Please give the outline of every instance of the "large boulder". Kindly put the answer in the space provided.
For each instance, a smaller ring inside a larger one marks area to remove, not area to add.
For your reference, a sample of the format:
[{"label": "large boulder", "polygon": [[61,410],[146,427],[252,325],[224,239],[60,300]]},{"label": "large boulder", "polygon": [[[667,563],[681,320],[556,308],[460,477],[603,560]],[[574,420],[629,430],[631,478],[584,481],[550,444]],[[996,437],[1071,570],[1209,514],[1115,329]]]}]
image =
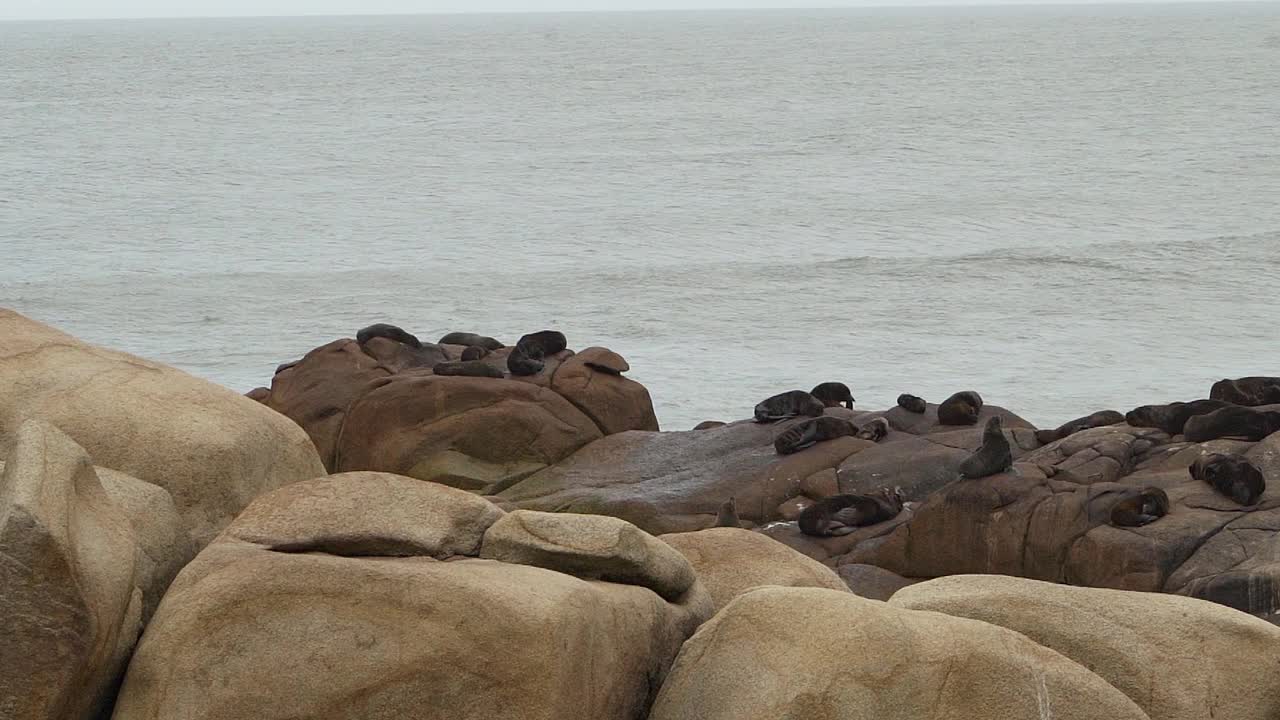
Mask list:
[{"label": "large boulder", "polygon": [[552,378],[551,389],[562,395],[591,418],[605,435],[631,430],[657,431],[659,427],[648,390],[642,385],[623,376],[630,366],[620,355],[601,347],[592,347],[579,352],[559,365]]},{"label": "large boulder", "polygon": [[1128,696],[1152,718],[1183,720],[1220,717],[1236,720],[1271,720],[1280,716],[1280,686],[1274,679],[1280,668],[1280,628],[1246,614],[1213,603],[1172,595],[1074,587],[1010,577],[968,575],[937,579],[899,590],[890,601],[892,605],[912,610],[934,611],[994,624],[1014,630],[1090,669]]},{"label": "large boulder", "polygon": [[186,532],[200,545],[208,541],[257,495],[288,483],[321,475],[326,471],[311,440],[293,421],[242,395],[171,368],[119,352],[94,347],[8,310],[0,310],[0,437],[12,434],[27,419],[40,419],[58,427],[88,452],[94,462],[167,489],[181,514]]},{"label": "large boulder", "polygon": [[86,452],[59,430],[39,421],[28,421],[11,433],[5,449],[6,461],[0,481],[0,645],[4,662],[0,664],[0,717],[28,720],[92,720],[109,707],[110,696],[142,626],[147,578],[140,564],[140,546],[124,510],[108,496]]},{"label": "large boulder", "polygon": [[991,720],[1050,718],[1057,720],[1150,720],[1134,702],[1090,670],[1012,631],[991,624],[929,612],[907,610],[847,593],[823,589],[766,587],[753,590],[732,601],[685,644],[655,704],[650,720],[809,720],[816,718]]},{"label": "large boulder", "polygon": [[723,608],[732,600],[751,588],[763,585],[824,588],[845,591],[847,585],[830,568],[762,534],[742,529],[717,527],[699,531],[661,535],[661,539],[679,551],[687,559],[710,594],[717,610]]},{"label": "large boulder", "polygon": [[[472,557],[504,515],[482,498],[428,482],[376,473],[353,473],[298,484],[261,498],[180,573],[138,646],[116,706],[116,720],[157,720],[180,717],[190,720],[289,720],[299,717],[374,720],[408,717],[447,720],[489,719],[497,711],[517,720],[581,717],[643,720],[682,642],[713,613],[708,595],[697,582],[675,601],[667,601],[648,586],[590,579],[569,574],[580,567],[572,558],[556,569]],[[656,547],[652,539],[623,549]],[[659,565],[655,558],[638,558],[641,564]]]}]

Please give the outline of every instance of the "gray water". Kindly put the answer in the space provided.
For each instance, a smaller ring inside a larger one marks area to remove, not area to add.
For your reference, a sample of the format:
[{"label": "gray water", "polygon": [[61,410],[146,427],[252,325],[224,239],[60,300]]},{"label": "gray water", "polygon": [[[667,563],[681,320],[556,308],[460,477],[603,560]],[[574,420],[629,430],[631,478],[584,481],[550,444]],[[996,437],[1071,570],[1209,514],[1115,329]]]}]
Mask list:
[{"label": "gray water", "polygon": [[274,365],[374,321],[395,322],[429,340],[451,330],[479,331],[508,340],[549,326],[566,332],[572,346],[607,345],[627,357],[667,429],[744,416],[767,394],[835,379],[849,383],[862,407],[885,407],[905,391],[934,400],[969,387],[1041,424],[1054,424],[1092,410],[1203,396],[1220,377],[1280,373],[1277,339],[1280,256],[1280,5],[1218,5],[96,22],[0,25],[0,303],[89,340],[162,361],[242,391],[269,382]]}]

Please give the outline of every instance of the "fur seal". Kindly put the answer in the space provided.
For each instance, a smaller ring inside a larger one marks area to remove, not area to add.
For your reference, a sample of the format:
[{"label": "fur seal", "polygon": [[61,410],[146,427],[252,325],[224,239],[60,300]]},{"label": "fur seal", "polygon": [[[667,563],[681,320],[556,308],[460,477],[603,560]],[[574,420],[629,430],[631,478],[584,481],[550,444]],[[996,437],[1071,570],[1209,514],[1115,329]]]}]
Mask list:
[{"label": "fur seal", "polygon": [[505,377],[501,370],[479,360],[455,361],[438,363],[432,367],[434,375],[444,376],[486,377],[500,379]]},{"label": "fur seal", "polygon": [[1171,435],[1179,435],[1183,433],[1184,426],[1191,417],[1208,413],[1232,405],[1221,400],[1202,399],[1189,402],[1175,402],[1163,405],[1147,405],[1138,407],[1125,414],[1125,422],[1134,427],[1151,427],[1159,429]]},{"label": "fur seal", "polygon": [[725,426],[727,423],[720,421],[707,420],[709,421],[702,421],[691,429],[695,431],[711,429]]},{"label": "fur seal", "polygon": [[734,497],[731,497],[723,503],[719,509],[716,521],[714,527],[727,527],[740,528],[741,526],[739,517],[736,508],[736,501]]},{"label": "fur seal", "polygon": [[1036,440],[1042,444],[1048,444],[1057,440],[1063,439],[1083,430],[1125,422],[1125,416],[1116,411],[1105,410],[1093,413],[1087,416],[1072,420],[1052,430],[1036,430]]},{"label": "fur seal", "polygon": [[376,337],[383,337],[409,346],[416,349],[422,349],[422,344],[416,337],[397,326],[384,323],[377,323],[359,330],[356,336],[357,342],[362,345]]},{"label": "fur seal", "polygon": [[451,332],[442,337],[436,344],[448,344],[466,346],[477,346],[489,351],[493,351],[505,347],[504,344],[493,338],[473,333],[461,332]]},{"label": "fur seal", "polygon": [[1251,376],[1237,379],[1224,379],[1212,384],[1209,399],[1220,400],[1244,406],[1256,406],[1272,404],[1280,404],[1280,377]]},{"label": "fur seal", "polygon": [[508,368],[513,375],[524,376],[535,375],[544,368],[544,358],[567,349],[567,341],[564,335],[557,331],[545,330],[522,336],[514,349],[508,356]]},{"label": "fur seal", "polygon": [[900,487],[878,489],[864,495],[850,494],[840,494],[819,501],[802,512],[798,520],[799,529],[803,534],[818,537],[841,536],[855,531],[860,527],[877,524],[895,518],[903,509],[903,494]]},{"label": "fur seal", "polygon": [[289,362],[283,363],[277,366],[275,370],[274,374],[278,374],[295,366],[299,364],[302,360],[296,360]]},{"label": "fur seal", "polygon": [[1186,440],[1192,442],[1204,442],[1221,438],[1233,438],[1256,442],[1276,432],[1280,432],[1280,412],[1260,410],[1253,407],[1230,405],[1206,414],[1193,416],[1186,421],[1183,431]]},{"label": "fur seal", "polygon": [[778,454],[791,454],[821,442],[855,434],[857,430],[851,421],[833,416],[822,416],[802,421],[783,431],[775,438],[774,447]]},{"label": "fur seal", "polygon": [[1160,488],[1149,486],[1122,499],[1113,506],[1110,515],[1111,525],[1123,527],[1140,527],[1155,521],[1168,513],[1170,504],[1167,494]]},{"label": "fur seal", "polygon": [[1194,479],[1208,483],[1218,492],[1244,506],[1254,505],[1265,491],[1265,479],[1260,470],[1243,456],[1210,453],[1199,457],[1189,468],[1190,474]]},{"label": "fur seal", "polygon": [[823,403],[825,407],[844,407],[851,410],[855,401],[850,390],[845,384],[837,382],[824,382],[816,386],[810,391],[811,395]]},{"label": "fur seal", "polygon": [[945,400],[938,408],[938,419],[940,424],[949,425],[972,425],[976,424],[984,403],[980,395],[974,391],[963,391],[954,394]]},{"label": "fur seal", "polygon": [[1010,445],[1003,433],[1000,416],[994,416],[988,420],[983,432],[982,446],[962,462],[959,467],[961,479],[975,479],[997,474],[1007,470],[1013,465]]},{"label": "fur seal", "polygon": [[878,442],[884,438],[890,432],[890,424],[884,417],[878,417],[858,427],[856,437],[874,442]]},{"label": "fur seal", "polygon": [[757,404],[754,409],[754,421],[762,423],[775,421],[798,416],[818,417],[823,415],[825,408],[822,402],[815,398],[811,394],[801,390],[793,390],[772,396]]},{"label": "fur seal", "polygon": [[897,406],[915,414],[922,414],[926,412],[927,408],[927,402],[922,398],[909,394],[901,394],[897,399]]},{"label": "fur seal", "polygon": [[461,359],[465,361],[481,360],[493,352],[489,349],[479,345],[473,345],[465,348],[461,355]]}]

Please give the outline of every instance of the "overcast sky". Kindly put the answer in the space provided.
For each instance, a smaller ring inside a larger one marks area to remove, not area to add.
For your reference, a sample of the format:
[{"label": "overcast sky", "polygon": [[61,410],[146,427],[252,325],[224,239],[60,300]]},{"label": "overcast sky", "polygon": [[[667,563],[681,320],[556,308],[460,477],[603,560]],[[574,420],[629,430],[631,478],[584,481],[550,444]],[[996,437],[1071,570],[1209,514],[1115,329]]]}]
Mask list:
[{"label": "overcast sky", "polygon": [[0,20],[37,19],[272,15],[303,15],[474,12],[508,12],[531,11],[667,9],[742,8],[797,8],[874,5],[990,4],[1012,2],[1050,2],[1069,3],[1073,0],[0,0]]}]

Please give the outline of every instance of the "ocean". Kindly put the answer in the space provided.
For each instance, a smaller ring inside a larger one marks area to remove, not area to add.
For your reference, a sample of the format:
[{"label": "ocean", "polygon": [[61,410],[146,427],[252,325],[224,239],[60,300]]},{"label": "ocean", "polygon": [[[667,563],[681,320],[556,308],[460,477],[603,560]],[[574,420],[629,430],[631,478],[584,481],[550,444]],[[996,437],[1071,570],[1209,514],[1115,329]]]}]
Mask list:
[{"label": "ocean", "polygon": [[1280,4],[1218,4],[62,22],[0,24],[0,303],[88,340],[170,364],[242,392],[269,383],[275,365],[373,322],[395,322],[428,341],[455,330],[485,333],[512,344],[523,332],[559,328],[575,349],[602,344],[622,354],[651,393],[664,430],[744,417],[768,394],[834,380],[846,382],[863,408],[888,407],[904,391],[935,401],[967,388],[1044,426],[1097,410],[1203,397],[1220,378],[1280,371]]}]

